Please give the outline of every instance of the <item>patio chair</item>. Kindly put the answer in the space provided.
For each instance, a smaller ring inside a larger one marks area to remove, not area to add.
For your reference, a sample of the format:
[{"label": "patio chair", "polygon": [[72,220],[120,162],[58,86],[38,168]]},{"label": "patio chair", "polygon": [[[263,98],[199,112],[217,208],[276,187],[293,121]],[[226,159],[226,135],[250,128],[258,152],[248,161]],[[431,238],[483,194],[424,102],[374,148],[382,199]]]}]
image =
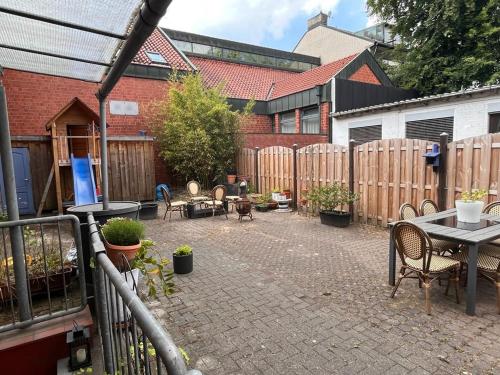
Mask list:
[{"label": "patio chair", "polygon": [[[433,254],[432,242],[429,236],[425,232],[415,225],[409,222],[402,221],[395,224],[392,232],[395,245],[400,257],[402,264],[399,276],[390,298],[394,298],[397,290],[403,278],[415,278],[410,275],[416,274],[420,284],[423,283],[425,294],[425,306],[427,314],[431,315],[430,289],[431,283],[445,273],[449,273],[449,280],[454,282],[456,301],[459,304],[458,277],[460,262],[451,258]],[[450,282],[445,290],[447,295]]]},{"label": "patio chair", "polygon": [[226,217],[226,219],[228,219],[226,210],[224,207],[224,203],[226,199],[226,195],[227,191],[225,186],[223,185],[217,185],[212,189],[211,196],[211,201],[205,201],[206,205],[208,206],[212,206],[213,214],[213,216],[215,216],[215,212],[218,208],[223,210]]},{"label": "patio chair", "polygon": [[200,185],[197,181],[191,180],[186,184],[188,194],[189,194],[191,201],[196,202],[202,202],[208,200],[210,200],[210,197],[205,196],[201,195],[202,190]]},{"label": "patio chair", "polygon": [[[498,239],[493,241],[486,245],[480,247],[480,252],[487,255],[495,257],[500,258],[500,239]],[[483,208],[483,213],[496,215],[500,216],[500,201],[494,201]]]},{"label": "patio chair", "polygon": [[170,198],[170,196],[167,190],[163,187],[161,187],[161,191],[166,205],[166,210],[163,219],[164,221],[166,217],[168,212],[170,211],[169,221],[171,221],[172,212],[176,211],[180,213],[181,219],[183,216],[184,206],[188,203],[184,201],[178,201],[172,202]]},{"label": "patio chair", "polygon": [[[482,245],[478,254],[477,260],[477,264],[478,276],[482,276],[486,279],[493,283],[496,287],[497,301],[497,310],[500,315],[500,258],[498,257],[487,255],[484,251],[484,249]],[[460,252],[452,255],[453,258],[461,263],[461,265],[466,266],[468,263],[469,258],[468,253],[468,249],[465,249]]]},{"label": "patio chair", "polygon": [[417,211],[415,207],[409,203],[406,202],[401,205],[399,212],[400,218],[400,220],[410,220],[415,218],[419,216]]},{"label": "patio chair", "polygon": [[[452,254],[457,252],[459,249],[459,244],[455,242],[441,239],[432,238],[433,249],[437,250],[438,254],[442,255],[448,252]],[[431,214],[438,213],[439,209],[437,205],[433,200],[429,199],[424,199],[421,203],[419,208],[419,212],[420,216],[430,215]]]}]

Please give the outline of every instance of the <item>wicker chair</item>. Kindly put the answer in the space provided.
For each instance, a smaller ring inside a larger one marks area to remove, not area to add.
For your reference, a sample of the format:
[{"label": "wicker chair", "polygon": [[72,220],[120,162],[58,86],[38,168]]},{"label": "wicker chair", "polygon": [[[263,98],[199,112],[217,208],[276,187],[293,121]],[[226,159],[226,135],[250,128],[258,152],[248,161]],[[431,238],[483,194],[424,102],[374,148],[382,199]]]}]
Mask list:
[{"label": "wicker chair", "polygon": [[228,219],[226,210],[224,207],[224,203],[226,199],[226,197],[227,191],[225,186],[223,185],[217,185],[212,189],[211,196],[211,201],[205,201],[205,202],[207,206],[211,206],[213,211],[213,216],[215,216],[215,212],[216,210],[221,208],[224,212],[226,219]]},{"label": "wicker chair", "polygon": [[[480,247],[480,252],[487,255],[496,257],[500,259],[500,239],[497,239],[486,245]],[[494,201],[483,208],[483,213],[491,214],[500,216],[500,201]]]},{"label": "wicker chair", "polygon": [[[432,242],[429,236],[425,232],[415,225],[409,222],[402,221],[395,224],[392,232],[395,245],[400,257],[402,264],[399,276],[391,296],[393,298],[403,278],[414,277],[410,276],[416,273],[419,283],[423,283],[425,294],[425,305],[427,314],[431,315],[430,291],[431,283],[445,273],[450,273],[449,280],[454,282],[454,285],[457,303],[459,303],[458,280],[458,273],[460,265],[459,261],[433,254]],[[450,282],[445,290],[447,295]]]},{"label": "wicker chair", "polygon": [[414,206],[407,202],[402,204],[399,211],[400,219],[401,220],[409,220],[414,219],[419,216],[418,212]]},{"label": "wicker chair", "polygon": [[201,187],[199,183],[196,181],[192,180],[187,183],[186,188],[192,202],[202,202],[208,200],[210,200],[210,197],[204,196],[201,195]]},{"label": "wicker chair", "polygon": [[[446,240],[432,238],[433,249],[437,250],[438,254],[442,255],[448,252],[452,254],[457,252],[459,249],[459,244],[455,242]],[[438,213],[439,211],[438,207],[436,203],[430,199],[424,199],[421,203],[419,209],[420,216],[430,215],[431,214]]]},{"label": "wicker chair", "polygon": [[183,216],[184,206],[188,203],[184,201],[178,201],[172,202],[169,194],[165,188],[161,186],[161,190],[166,206],[166,210],[163,219],[164,221],[166,217],[168,212],[170,212],[169,221],[171,220],[172,212],[176,211],[180,213],[181,219]]},{"label": "wicker chair", "polygon": [[[485,254],[482,247],[480,247],[477,260],[477,267],[479,275],[482,276],[496,285],[497,301],[497,306],[498,314],[500,314],[500,258],[498,257],[492,256]],[[468,254],[468,249],[465,249],[459,253],[451,255],[454,259],[460,261],[462,265],[467,265],[469,257]]]}]

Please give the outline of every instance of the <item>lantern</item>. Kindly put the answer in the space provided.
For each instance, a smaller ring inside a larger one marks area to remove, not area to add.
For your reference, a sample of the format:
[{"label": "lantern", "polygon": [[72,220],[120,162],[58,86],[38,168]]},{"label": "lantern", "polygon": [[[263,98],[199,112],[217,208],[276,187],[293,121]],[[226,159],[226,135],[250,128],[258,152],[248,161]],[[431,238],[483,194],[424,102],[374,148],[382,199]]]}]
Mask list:
[{"label": "lantern", "polygon": [[67,332],[66,343],[68,344],[70,353],[69,360],[69,366],[72,371],[82,368],[87,367],[91,365],[91,354],[90,333],[88,328],[82,328],[76,323],[74,323],[74,328],[69,332]]}]

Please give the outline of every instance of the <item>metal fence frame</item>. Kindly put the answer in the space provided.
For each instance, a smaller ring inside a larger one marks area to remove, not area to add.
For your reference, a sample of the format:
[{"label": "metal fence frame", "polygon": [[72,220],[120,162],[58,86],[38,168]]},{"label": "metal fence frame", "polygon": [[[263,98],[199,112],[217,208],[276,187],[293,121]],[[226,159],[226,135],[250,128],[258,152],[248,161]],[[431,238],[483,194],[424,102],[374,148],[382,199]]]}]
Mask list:
[{"label": "metal fence frame", "polygon": [[[0,233],[6,228],[21,230],[24,226],[37,225],[60,223],[66,221],[71,222],[73,231],[75,244],[77,251],[77,258],[79,275],[80,291],[80,299],[82,302],[80,306],[38,316],[33,318],[31,310],[29,310],[30,318],[9,324],[0,327],[0,333],[20,328],[24,328],[32,325],[38,323],[53,319],[81,311],[85,308],[87,301],[85,278],[83,264],[83,258],[81,238],[80,225],[79,219],[73,215],[62,215],[57,216],[10,221],[4,222],[0,222]],[[19,255],[22,260],[26,256],[25,251],[24,240],[22,240],[21,247],[24,253]],[[29,285],[24,292],[31,298],[29,290]],[[18,250],[13,246],[12,251]],[[24,260],[21,265],[24,269]],[[5,238],[3,238],[4,244],[5,247]],[[29,302],[28,308],[32,305]]]},{"label": "metal fence frame", "polygon": [[[106,254],[104,245],[99,234],[99,228],[92,214],[88,212],[88,220],[91,248],[95,263],[94,271],[96,295],[96,307],[100,334],[102,342],[105,372],[110,374],[121,373],[140,373],[138,367],[134,368],[133,363],[138,364],[141,349],[144,362],[144,374],[152,373],[148,359],[150,355],[148,348],[148,342],[153,346],[156,358],[156,374],[162,374],[164,365],[168,375],[202,375],[199,370],[187,370],[183,357],[171,337],[154,317],[138,296],[130,287],[122,275],[110,260]],[[117,316],[127,311],[131,318],[125,322],[113,323],[111,316],[116,312]],[[114,301],[122,300],[122,306],[113,306],[111,286],[113,285],[116,297]],[[125,353],[123,349],[122,334],[125,330]],[[141,329],[143,335],[137,334],[137,326]],[[132,343],[130,339],[128,329],[131,329]],[[128,348],[133,345],[134,350],[129,352]]]}]

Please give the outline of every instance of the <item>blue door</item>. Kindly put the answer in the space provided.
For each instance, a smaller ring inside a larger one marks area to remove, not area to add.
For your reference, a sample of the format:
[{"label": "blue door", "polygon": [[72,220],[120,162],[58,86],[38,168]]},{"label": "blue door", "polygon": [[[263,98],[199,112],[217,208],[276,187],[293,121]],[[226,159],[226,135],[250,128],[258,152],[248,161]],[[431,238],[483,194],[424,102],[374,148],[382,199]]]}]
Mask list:
[{"label": "blue door", "polygon": [[[13,148],[12,151],[13,155],[15,178],[16,187],[19,211],[20,215],[34,214],[35,212],[33,198],[32,182],[31,178],[29,158],[29,153],[27,148]],[[0,163],[0,186],[1,194],[0,199],[2,202],[2,208],[6,209],[4,184],[3,181],[3,176]]]}]

